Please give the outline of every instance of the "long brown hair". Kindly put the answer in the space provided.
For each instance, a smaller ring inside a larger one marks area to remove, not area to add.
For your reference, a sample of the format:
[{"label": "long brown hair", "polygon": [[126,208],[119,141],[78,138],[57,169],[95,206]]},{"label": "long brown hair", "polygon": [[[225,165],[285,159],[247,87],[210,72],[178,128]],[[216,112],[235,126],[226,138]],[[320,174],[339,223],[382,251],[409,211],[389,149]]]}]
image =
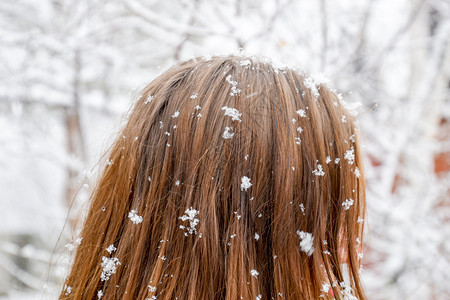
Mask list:
[{"label": "long brown hair", "polygon": [[356,121],[331,89],[301,72],[286,68],[281,69],[259,59],[228,56],[209,59],[194,59],[174,66],[149,84],[136,101],[127,123],[110,150],[103,173],[91,197],[91,205],[81,235],[83,239],[76,252],[75,259],[60,299],[143,299],[302,299],[344,297],[365,299],[359,275],[365,207],[365,188]]}]

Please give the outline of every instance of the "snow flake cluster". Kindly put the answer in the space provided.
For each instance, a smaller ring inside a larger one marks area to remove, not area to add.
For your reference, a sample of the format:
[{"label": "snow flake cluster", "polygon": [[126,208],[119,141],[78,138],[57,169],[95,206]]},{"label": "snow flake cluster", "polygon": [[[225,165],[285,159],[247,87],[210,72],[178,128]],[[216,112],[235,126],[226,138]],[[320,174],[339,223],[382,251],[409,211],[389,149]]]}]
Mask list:
[{"label": "snow flake cluster", "polygon": [[354,149],[352,146],[351,149],[346,151],[344,155],[344,159],[346,159],[351,166],[353,164],[355,159]]},{"label": "snow flake cluster", "polygon": [[234,135],[233,131],[232,133],[231,131],[234,129],[231,127],[226,126],[224,131],[222,135],[223,138],[226,139],[231,139]]},{"label": "snow flake cluster", "polygon": [[244,191],[244,190],[247,191],[252,185],[253,184],[249,181],[252,180],[246,176],[243,176],[241,179],[241,190]]},{"label": "snow flake cluster", "polygon": [[298,230],[297,229],[297,233],[299,237],[301,240],[299,246],[300,244],[300,250],[307,253],[308,256],[312,255],[313,251],[314,253],[313,241],[313,237],[311,233],[305,232]]},{"label": "snow flake cluster", "polygon": [[144,104],[147,104],[153,100],[155,98],[151,95],[149,95],[145,101]]},{"label": "snow flake cluster", "polygon": [[233,81],[231,78],[233,77],[230,75],[229,74],[226,78],[226,81],[231,85],[231,89],[230,96],[232,96],[239,95],[241,91],[238,87],[237,89],[237,81]]},{"label": "snow flake cluster", "polygon": [[110,276],[116,273],[117,267],[118,265],[122,265],[121,264],[118,258],[114,257],[112,258],[108,258],[104,256],[102,258],[102,263],[101,265],[103,268],[101,275],[101,281],[105,281],[110,279]]},{"label": "snow flake cluster", "polygon": [[313,78],[309,77],[307,77],[306,79],[305,77],[304,83],[305,87],[307,87],[311,92],[316,99],[319,97],[319,92],[317,88],[316,84]]},{"label": "snow flake cluster", "polygon": [[331,288],[331,285],[328,283],[326,282],[324,282],[322,283],[322,287],[321,291],[325,293],[328,293],[330,288]]},{"label": "snow flake cluster", "polygon": [[65,247],[66,248],[70,251],[72,251],[79,245],[80,245],[83,238],[81,237],[76,239],[75,239],[73,243],[71,244],[66,244]]},{"label": "snow flake cluster", "polygon": [[343,289],[344,299],[347,300],[356,300],[359,299],[352,294],[352,289],[348,282],[342,281],[344,282],[340,282],[340,285]]},{"label": "snow flake cluster", "polygon": [[342,207],[343,206],[345,210],[349,210],[352,205],[354,204],[354,200],[350,198],[351,199],[347,199],[342,203]]},{"label": "snow flake cluster", "polygon": [[321,164],[318,164],[317,167],[317,169],[312,171],[313,174],[317,176],[323,176],[325,175],[325,171],[324,173],[323,168]]},{"label": "snow flake cluster", "polygon": [[185,228],[187,227],[183,225],[178,226],[182,229],[186,229],[185,236],[189,234],[195,234],[197,233],[196,226],[199,222],[199,220],[197,217],[199,211],[194,209],[191,206],[190,208],[185,210],[185,214],[178,218],[184,221],[189,220],[189,227]]},{"label": "snow flake cluster", "polygon": [[65,290],[65,295],[69,295],[72,291],[72,287],[67,285],[68,284],[65,284],[63,290],[64,292]]},{"label": "snow flake cluster", "polygon": [[143,217],[138,215],[136,210],[131,210],[128,215],[128,217],[134,224],[138,224],[142,222],[143,221]]},{"label": "snow flake cluster", "polygon": [[355,134],[352,134],[349,138],[349,140],[353,143],[357,142],[356,141],[355,136]]},{"label": "snow flake cluster", "polygon": [[360,169],[359,171],[358,167],[356,167],[354,173],[357,178],[358,178],[361,176]]},{"label": "snow flake cluster", "polygon": [[225,110],[225,116],[230,116],[232,119],[232,121],[236,121],[236,120],[240,122],[243,121],[240,118],[242,114],[237,109],[226,106],[222,107],[222,110]]},{"label": "snow flake cluster", "polygon": [[251,276],[254,276],[256,279],[259,274],[259,272],[257,270],[253,269],[250,271]]},{"label": "snow flake cluster", "polygon": [[306,115],[305,110],[301,109],[300,109],[296,111],[297,115],[298,113],[300,117],[306,117]]},{"label": "snow flake cluster", "polygon": [[245,60],[240,61],[240,66],[247,66],[251,65],[251,61],[249,59],[245,59]]},{"label": "snow flake cluster", "polygon": [[303,215],[305,215],[305,207],[303,203],[300,203],[299,206]]},{"label": "snow flake cluster", "polygon": [[106,251],[111,254],[111,253],[116,251],[118,249],[113,245],[115,244],[112,244],[106,248]]}]

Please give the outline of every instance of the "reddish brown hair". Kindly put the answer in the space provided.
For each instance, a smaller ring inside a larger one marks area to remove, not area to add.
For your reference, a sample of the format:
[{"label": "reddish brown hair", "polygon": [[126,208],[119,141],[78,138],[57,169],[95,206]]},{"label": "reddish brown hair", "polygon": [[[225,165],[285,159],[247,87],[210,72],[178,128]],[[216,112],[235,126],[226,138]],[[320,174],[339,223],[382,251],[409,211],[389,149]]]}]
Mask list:
[{"label": "reddish brown hair", "polygon": [[197,59],[178,64],[164,73],[148,85],[136,101],[128,122],[110,150],[106,166],[91,198],[91,205],[82,233],[83,240],[77,250],[72,270],[66,282],[72,292],[62,291],[60,299],[95,299],[100,291],[105,299],[287,299],[331,298],[330,284],[335,295],[365,299],[359,276],[360,258],[365,207],[365,188],[360,150],[354,117],[347,112],[334,92],[325,84],[318,83],[303,73],[288,69],[279,69],[253,58],[217,57],[212,59]]}]

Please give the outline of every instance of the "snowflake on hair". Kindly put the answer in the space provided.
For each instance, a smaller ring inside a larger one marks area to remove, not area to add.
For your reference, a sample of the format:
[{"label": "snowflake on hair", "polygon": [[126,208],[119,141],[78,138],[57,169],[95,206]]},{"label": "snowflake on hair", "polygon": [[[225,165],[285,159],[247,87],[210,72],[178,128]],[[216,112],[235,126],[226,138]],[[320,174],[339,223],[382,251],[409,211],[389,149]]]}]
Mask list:
[{"label": "snowflake on hair", "polygon": [[110,254],[118,249],[113,245],[115,244],[112,244],[106,248],[106,251],[110,253]]},{"label": "snowflake on hair", "polygon": [[305,77],[304,83],[305,87],[307,87],[311,92],[315,98],[316,100],[319,96],[319,92],[317,88],[316,84],[313,78],[309,77],[307,77],[306,79]]},{"label": "snowflake on hair", "polygon": [[68,284],[65,284],[63,290],[64,292],[65,290],[65,295],[69,295],[72,291],[72,287],[67,285]]},{"label": "snowflake on hair", "polygon": [[342,207],[343,206],[345,210],[349,210],[352,205],[354,204],[354,200],[350,198],[351,199],[347,199],[342,203]]},{"label": "snowflake on hair", "polygon": [[197,234],[197,232],[196,227],[200,220],[196,217],[199,213],[199,211],[194,209],[191,206],[190,208],[185,210],[185,214],[182,216],[178,218],[184,221],[188,220],[189,222],[189,227],[186,228],[185,226],[181,225],[180,224],[180,228],[188,230],[185,232],[185,236],[187,236],[189,232],[189,234]]},{"label": "snowflake on hair", "polygon": [[237,109],[226,106],[222,107],[222,110],[225,110],[225,114],[226,116],[230,116],[232,119],[232,121],[237,121],[241,122],[242,120],[240,118],[242,114]]},{"label": "snowflake on hair", "polygon": [[143,221],[143,217],[138,215],[136,210],[131,210],[128,215],[128,217],[134,224],[138,224],[142,222]]},{"label": "snowflake on hair", "polygon": [[306,117],[306,113],[305,110],[301,109],[300,109],[296,111],[297,115],[298,113],[300,117]]},{"label": "snowflake on hair", "polygon": [[226,139],[231,139],[234,135],[233,131],[232,133],[231,131],[234,129],[231,127],[226,126],[224,131],[222,135],[223,138]]},{"label": "snowflake on hair", "polygon": [[103,269],[101,275],[101,281],[105,281],[110,279],[110,276],[116,273],[117,266],[120,265],[121,265],[121,263],[118,258],[114,257],[115,258],[108,258],[104,256],[102,258],[102,263],[101,265]]},{"label": "snowflake on hair", "polygon": [[260,273],[256,270],[254,269],[253,268],[250,272],[252,276],[254,276],[256,279],[257,277],[259,274]]},{"label": "snowflake on hair", "polygon": [[305,207],[303,203],[300,203],[299,206],[303,215],[305,215]]},{"label": "snowflake on hair", "polygon": [[311,256],[314,251],[313,242],[313,238],[312,233],[305,232],[298,230],[297,229],[297,233],[301,241],[300,242],[300,250],[307,253],[308,256]]},{"label": "snowflake on hair", "polygon": [[245,59],[245,60],[240,61],[240,66],[247,66],[251,65],[251,61],[249,59]]},{"label": "snowflake on hair", "polygon": [[232,76],[230,75],[229,74],[226,78],[226,81],[232,86],[231,89],[230,96],[232,96],[239,95],[241,91],[238,87],[237,89],[237,81],[235,81],[231,80]]},{"label": "snowflake on hair", "polygon": [[246,191],[252,186],[252,182],[251,184],[250,181],[251,179],[246,176],[243,176],[241,179],[241,190],[244,191],[244,190]]},{"label": "snowflake on hair", "polygon": [[312,171],[313,174],[317,176],[323,176],[325,175],[325,171],[324,173],[323,168],[321,164],[318,164],[317,167],[317,169]]},{"label": "snowflake on hair", "polygon": [[354,173],[357,178],[359,178],[361,175],[360,171],[358,167],[356,167]]},{"label": "snowflake on hair", "polygon": [[349,140],[353,143],[357,142],[356,141],[355,136],[355,134],[352,134],[349,138]]},{"label": "snowflake on hair", "polygon": [[145,101],[144,104],[147,104],[153,100],[155,98],[151,95],[149,95]]},{"label": "snowflake on hair", "polygon": [[351,146],[350,150],[347,150],[344,155],[344,159],[346,159],[351,166],[353,164],[355,159],[354,148],[352,147]]}]

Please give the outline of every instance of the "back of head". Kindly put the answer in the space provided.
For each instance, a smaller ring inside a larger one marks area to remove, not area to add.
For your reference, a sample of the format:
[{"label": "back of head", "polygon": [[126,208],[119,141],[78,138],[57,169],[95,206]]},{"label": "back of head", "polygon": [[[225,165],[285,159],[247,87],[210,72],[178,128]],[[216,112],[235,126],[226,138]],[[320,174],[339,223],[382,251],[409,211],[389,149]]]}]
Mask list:
[{"label": "back of head", "polygon": [[279,69],[253,58],[217,57],[208,60],[198,59],[185,62],[170,69],[149,84],[135,104],[127,124],[111,149],[108,162],[91,198],[91,205],[82,233],[83,240],[77,250],[73,268],[65,284],[72,287],[71,293],[61,292],[61,299],[77,298],[90,299],[103,295],[106,299],[285,299],[335,298],[331,294],[364,299],[364,295],[358,274],[365,206],[364,181],[355,121],[327,85],[318,83],[306,75],[290,69]]}]

